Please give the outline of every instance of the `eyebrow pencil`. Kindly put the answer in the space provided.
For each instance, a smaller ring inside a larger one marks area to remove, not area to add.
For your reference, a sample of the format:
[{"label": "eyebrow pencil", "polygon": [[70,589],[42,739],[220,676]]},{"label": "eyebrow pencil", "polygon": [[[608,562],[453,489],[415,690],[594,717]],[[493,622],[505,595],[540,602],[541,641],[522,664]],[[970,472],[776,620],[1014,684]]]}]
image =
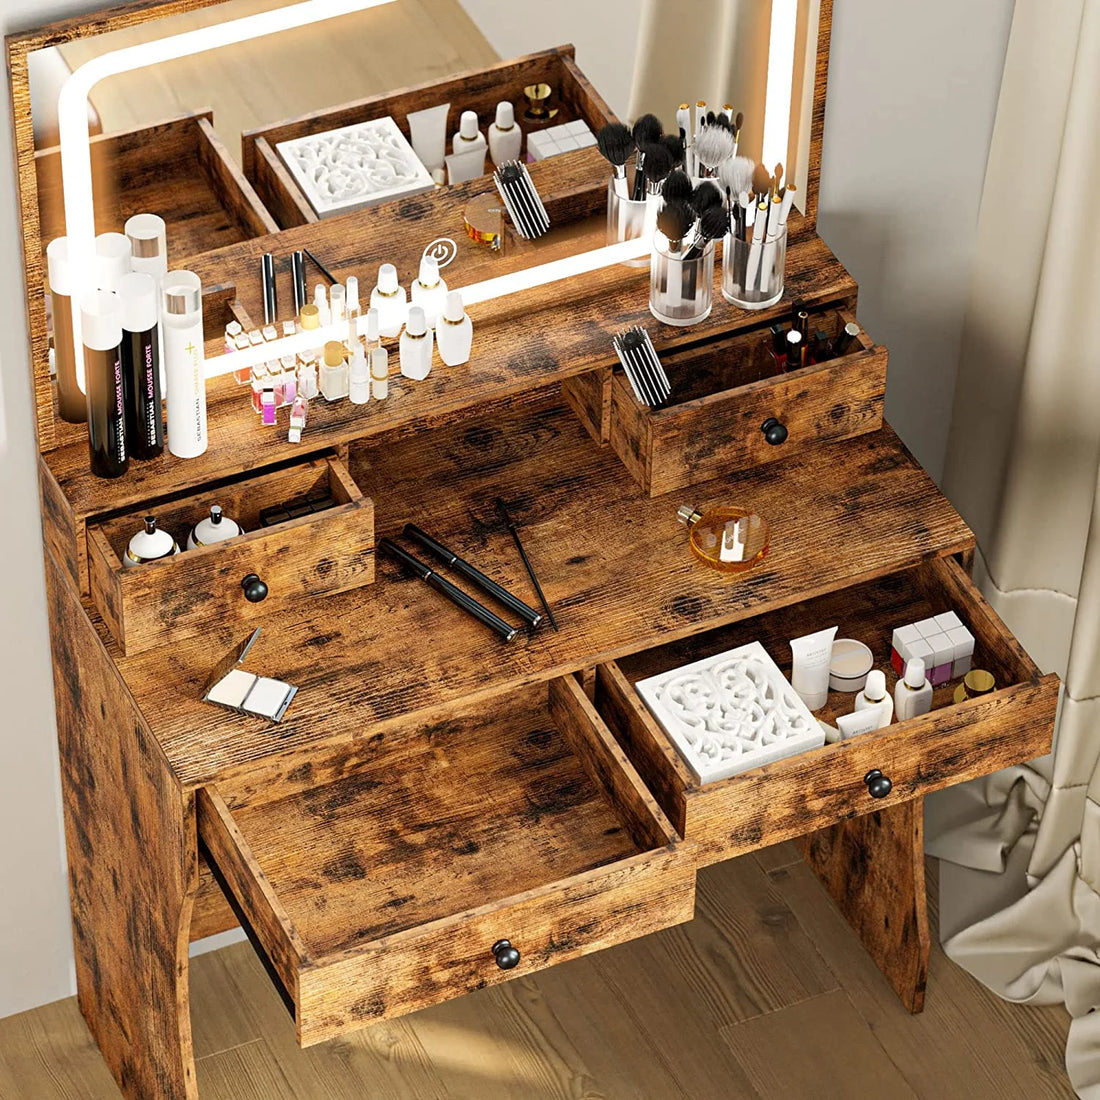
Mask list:
[{"label": "eyebrow pencil", "polygon": [[521,600],[513,594],[415,525],[410,523],[403,530],[404,537],[419,544],[506,608],[521,618],[531,627],[537,627],[542,620],[542,614]]},{"label": "eyebrow pencil", "polygon": [[277,318],[277,294],[273,253],[267,252],[261,256],[261,275],[263,299],[264,325],[275,324]]},{"label": "eyebrow pencil", "polygon": [[490,610],[438,574],[427,565],[388,538],[383,538],[378,541],[376,549],[397,561],[443,595],[454,604],[498,634],[505,641],[511,641],[520,630],[506,622]]},{"label": "eyebrow pencil", "polygon": [[510,531],[521,558],[538,596],[545,612],[548,620],[555,632],[560,631],[558,626],[520,539],[515,522],[511,518],[504,501],[500,498],[496,498],[495,505],[501,517]]}]

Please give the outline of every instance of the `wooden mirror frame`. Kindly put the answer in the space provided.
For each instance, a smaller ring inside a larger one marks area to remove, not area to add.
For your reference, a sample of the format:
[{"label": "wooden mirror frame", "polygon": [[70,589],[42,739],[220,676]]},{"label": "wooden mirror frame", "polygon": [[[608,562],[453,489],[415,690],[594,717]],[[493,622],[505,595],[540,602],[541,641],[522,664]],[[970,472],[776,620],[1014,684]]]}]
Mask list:
[{"label": "wooden mirror frame", "polygon": [[[221,3],[225,0],[137,0],[133,3],[119,5],[7,36],[5,42],[11,92],[19,203],[21,212],[23,260],[26,282],[25,306],[31,351],[31,370],[36,412],[36,437],[41,454],[58,446],[48,354],[48,334],[44,294],[45,277],[35,164],[35,149],[27,56],[33,52]],[[833,0],[819,0],[819,13],[805,216],[805,223],[811,232],[816,230]]]}]

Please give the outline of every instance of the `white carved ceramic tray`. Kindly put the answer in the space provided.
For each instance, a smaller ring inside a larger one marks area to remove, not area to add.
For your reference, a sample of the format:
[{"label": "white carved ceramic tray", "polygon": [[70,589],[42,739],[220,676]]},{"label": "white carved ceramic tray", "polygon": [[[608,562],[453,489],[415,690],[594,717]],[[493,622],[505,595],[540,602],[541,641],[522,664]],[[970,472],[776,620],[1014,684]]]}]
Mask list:
[{"label": "white carved ceramic tray", "polygon": [[382,118],[300,138],[277,143],[276,149],[316,214],[321,218],[428,191],[434,187],[433,180],[392,118]]},{"label": "white carved ceramic tray", "polygon": [[640,681],[635,686],[646,704],[671,739],[700,784],[711,782],[824,745],[824,731],[758,641],[737,648]]}]

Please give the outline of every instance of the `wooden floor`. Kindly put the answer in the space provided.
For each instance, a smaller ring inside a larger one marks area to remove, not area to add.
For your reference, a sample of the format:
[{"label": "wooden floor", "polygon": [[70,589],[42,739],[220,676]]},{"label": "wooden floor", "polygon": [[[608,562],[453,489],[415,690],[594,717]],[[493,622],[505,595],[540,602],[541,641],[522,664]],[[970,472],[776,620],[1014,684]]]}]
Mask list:
[{"label": "wooden floor", "polygon": [[[945,1100],[1072,1097],[1061,1061],[1069,1018],[1062,1008],[1027,1008],[1001,1002],[934,949],[925,1013],[910,1017],[789,843],[711,868],[700,875],[696,918],[691,923],[303,1051],[295,1045],[293,1025],[250,948],[244,943],[196,958],[192,965],[193,1019],[202,1100],[551,1100],[642,1098],[649,1100],[870,1100],[918,1097]],[[7,1100],[104,1100],[119,1096],[72,999],[0,1021],[0,1096]]]}]

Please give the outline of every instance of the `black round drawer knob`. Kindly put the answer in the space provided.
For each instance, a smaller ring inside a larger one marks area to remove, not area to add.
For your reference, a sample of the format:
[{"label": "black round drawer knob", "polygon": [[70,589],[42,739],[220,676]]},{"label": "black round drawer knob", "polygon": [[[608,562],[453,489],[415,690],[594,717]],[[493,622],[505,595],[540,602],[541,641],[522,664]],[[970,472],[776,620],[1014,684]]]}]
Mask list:
[{"label": "black round drawer knob", "polygon": [[892,791],[892,781],[878,769],[872,769],[864,776],[864,781],[872,798],[880,799],[886,797]]},{"label": "black round drawer knob", "polygon": [[505,971],[517,966],[520,961],[520,952],[505,938],[494,943],[492,950],[497,966]]},{"label": "black round drawer knob", "polygon": [[241,586],[248,601],[254,603],[262,602],[268,595],[268,587],[256,573],[250,573],[242,579]]},{"label": "black round drawer knob", "polygon": [[769,417],[764,422],[761,428],[767,443],[773,446],[778,446],[784,443],[787,439],[789,434],[787,427],[774,417]]}]

